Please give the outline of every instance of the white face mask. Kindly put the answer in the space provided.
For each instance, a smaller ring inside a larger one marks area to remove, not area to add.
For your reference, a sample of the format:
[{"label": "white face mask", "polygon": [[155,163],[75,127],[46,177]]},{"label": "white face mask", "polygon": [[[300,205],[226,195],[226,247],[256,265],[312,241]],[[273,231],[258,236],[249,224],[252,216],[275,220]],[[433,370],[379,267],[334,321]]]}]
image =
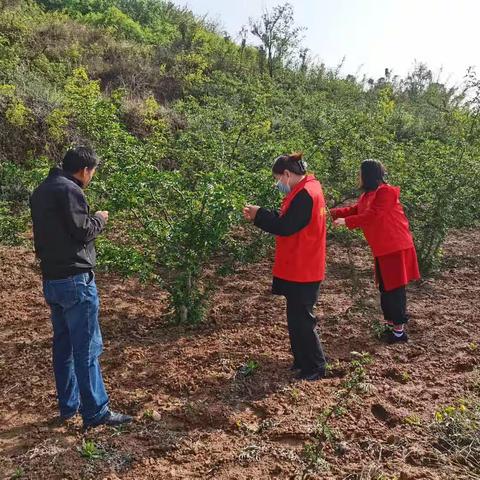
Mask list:
[{"label": "white face mask", "polygon": [[288,183],[289,177],[287,177],[287,183],[284,183],[280,180],[277,181],[276,187],[280,192],[286,195],[286,194],[290,193],[291,189],[290,185]]},{"label": "white face mask", "polygon": [[290,193],[291,189],[290,186],[283,183],[279,180],[276,185],[276,187],[281,193],[286,194]]}]

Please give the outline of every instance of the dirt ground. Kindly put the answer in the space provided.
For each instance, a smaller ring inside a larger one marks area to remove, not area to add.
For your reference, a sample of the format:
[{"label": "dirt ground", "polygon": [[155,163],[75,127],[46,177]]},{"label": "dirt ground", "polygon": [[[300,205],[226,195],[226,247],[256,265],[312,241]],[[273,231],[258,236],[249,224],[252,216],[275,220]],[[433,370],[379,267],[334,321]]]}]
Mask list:
[{"label": "dirt ground", "polygon": [[[290,360],[283,299],[270,295],[270,261],[240,268],[234,275],[220,279],[207,324],[195,330],[170,326],[165,321],[165,296],[156,289],[110,275],[98,275],[97,280],[102,302],[101,318],[105,347],[101,362],[113,409],[135,415],[135,423],[126,428],[114,430],[104,427],[82,434],[80,418],[60,426],[55,423],[56,403],[50,353],[51,333],[48,310],[43,300],[39,278],[31,251],[15,248],[0,248],[0,478],[57,479],[289,479],[300,478],[305,465],[302,454],[322,410],[333,403],[354,351],[370,351],[374,362],[367,368],[371,390],[353,402],[345,413],[332,423],[343,436],[340,449],[325,448],[326,464],[308,478],[365,480],[372,479],[477,479],[434,449],[435,437],[430,433],[435,411],[461,397],[476,371],[480,355],[475,346],[480,342],[480,231],[452,234],[445,249],[445,267],[439,276],[409,287],[410,341],[407,345],[384,346],[374,336],[371,323],[381,318],[368,250],[359,243],[353,251],[361,296],[352,297],[351,271],[345,246],[329,245],[328,273],[317,309],[324,348],[335,365],[330,377],[317,383],[294,382],[288,370]],[[99,447],[100,458],[88,459],[81,456],[82,441],[91,440]],[[238,373],[240,367],[251,359],[260,365],[248,378]]]}]

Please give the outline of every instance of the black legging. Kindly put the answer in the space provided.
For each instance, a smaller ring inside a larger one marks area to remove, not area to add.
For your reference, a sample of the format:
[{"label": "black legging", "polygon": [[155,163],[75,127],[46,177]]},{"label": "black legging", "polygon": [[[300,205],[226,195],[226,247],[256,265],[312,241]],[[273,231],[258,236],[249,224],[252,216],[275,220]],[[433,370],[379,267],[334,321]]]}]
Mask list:
[{"label": "black legging", "polygon": [[405,286],[389,291],[385,290],[383,281],[378,261],[376,259],[376,270],[379,286],[381,301],[381,306],[385,320],[393,322],[394,325],[401,325],[408,322],[408,316],[406,312],[406,290]]},{"label": "black legging", "polygon": [[321,371],[325,368],[325,358],[318,334],[316,330],[317,320],[313,312],[314,304],[306,304],[299,299],[298,296],[286,296],[287,302],[287,317],[291,348],[294,359],[294,363],[295,367],[300,368],[303,373],[312,374]]}]

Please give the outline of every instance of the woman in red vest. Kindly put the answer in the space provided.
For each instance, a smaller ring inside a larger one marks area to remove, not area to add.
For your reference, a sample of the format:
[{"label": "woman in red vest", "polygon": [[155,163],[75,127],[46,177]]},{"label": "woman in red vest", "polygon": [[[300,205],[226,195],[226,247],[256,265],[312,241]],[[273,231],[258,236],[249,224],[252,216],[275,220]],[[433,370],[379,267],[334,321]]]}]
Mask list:
[{"label": "woman in red vest", "polygon": [[406,342],[408,337],[404,327],[408,320],[408,316],[406,312],[406,286],[409,282],[420,278],[416,252],[408,221],[406,217],[399,199],[400,195],[400,188],[388,185],[385,181],[385,169],[379,161],[373,160],[366,160],[361,163],[360,178],[361,186],[363,193],[356,204],[350,207],[334,209],[330,212],[335,225],[344,225],[350,229],[358,228],[363,230],[364,235],[371,248],[375,261],[376,278],[381,294],[381,305],[386,325],[384,340],[389,343]]},{"label": "woman in red vest", "polygon": [[276,236],[276,247],[274,264],[272,294],[286,296],[288,329],[293,357],[293,364],[290,370],[300,370],[297,378],[310,381],[319,380],[325,376],[325,358],[316,328],[317,320],[313,312],[318,297],[320,284],[325,275],[326,229],[325,202],[321,185],[313,175],[307,175],[306,165],[300,152],[288,155],[282,155],[275,160],[272,170],[277,183],[277,188],[285,195],[279,212],[270,211],[260,207],[249,205],[244,208],[244,217],[263,230]]}]

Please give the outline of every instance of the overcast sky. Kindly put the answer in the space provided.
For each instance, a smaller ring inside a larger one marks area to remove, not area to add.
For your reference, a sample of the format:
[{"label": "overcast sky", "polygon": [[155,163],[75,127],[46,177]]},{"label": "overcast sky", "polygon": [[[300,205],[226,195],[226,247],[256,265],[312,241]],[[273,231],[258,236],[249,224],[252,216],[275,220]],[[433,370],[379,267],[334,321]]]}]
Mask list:
[{"label": "overcast sky", "polygon": [[[405,75],[415,62],[426,62],[435,73],[442,72],[440,79],[454,83],[461,81],[468,67],[480,64],[480,37],[478,24],[480,17],[480,0],[289,0],[294,8],[296,24],[307,27],[304,43],[315,55],[318,60],[323,62],[329,67],[335,67],[346,56],[343,72],[376,78],[383,76],[385,67],[392,69],[394,74]],[[178,5],[187,5],[196,15],[206,15],[219,23],[232,37],[236,37],[242,26],[248,24],[249,17],[259,17],[263,10],[285,2],[276,0],[174,0]]]}]

